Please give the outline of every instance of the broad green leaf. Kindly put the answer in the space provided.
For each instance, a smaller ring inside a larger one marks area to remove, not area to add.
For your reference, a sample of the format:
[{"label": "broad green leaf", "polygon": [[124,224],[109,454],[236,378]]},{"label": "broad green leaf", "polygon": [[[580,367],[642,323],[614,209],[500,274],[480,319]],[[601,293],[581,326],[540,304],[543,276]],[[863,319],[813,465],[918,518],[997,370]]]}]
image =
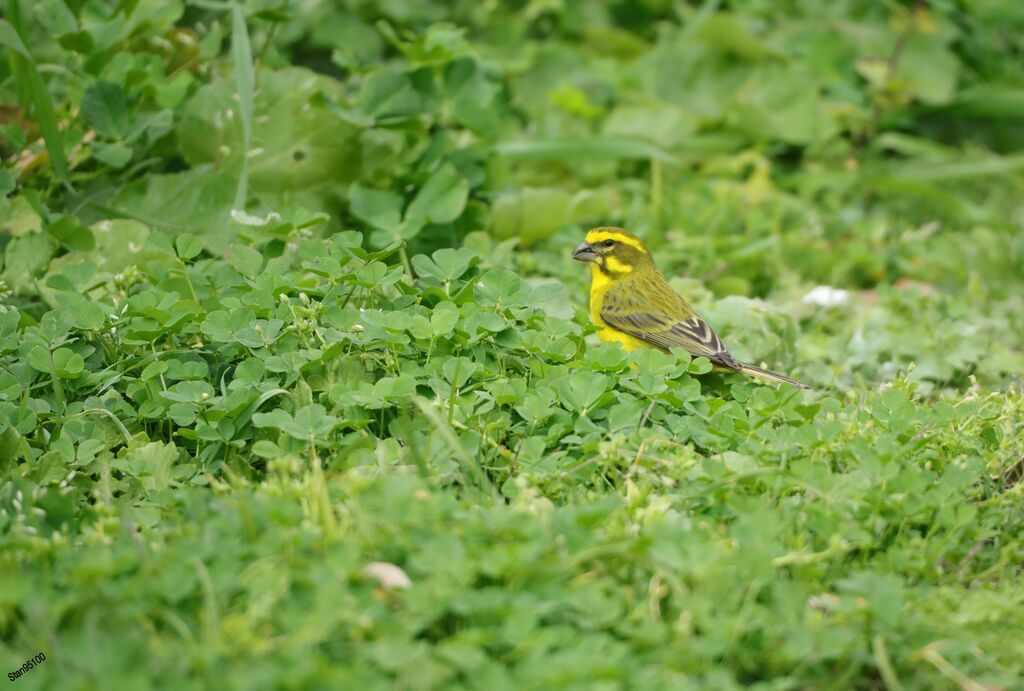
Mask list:
[{"label": "broad green leaf", "polygon": [[19,344],[18,328],[21,318],[20,312],[13,308],[0,312],[0,353],[15,350]]},{"label": "broad green leaf", "polygon": [[114,139],[122,139],[126,133],[129,125],[130,112],[126,97],[121,87],[116,84],[102,80],[93,83],[87,88],[83,97],[81,108],[83,118],[87,124],[98,132]]},{"label": "broad green leaf", "polygon": [[[317,186],[346,184],[358,178],[360,149],[356,128],[341,122],[321,103],[324,96],[340,101],[341,88],[338,82],[302,68],[290,68],[282,70],[261,70],[257,77],[249,158],[249,183],[252,190],[264,196],[309,190],[312,195],[336,196],[335,191],[311,190]],[[236,86],[232,81],[218,81],[200,88],[185,106],[178,130],[182,154],[192,166],[213,163],[217,170],[235,180],[240,176],[245,156],[242,127],[239,117],[229,118],[223,114],[237,111]]]},{"label": "broad green leaf", "polygon": [[0,401],[14,401],[19,398],[23,390],[17,378],[9,372],[0,372]]},{"label": "broad green leaf", "polygon": [[52,353],[52,373],[62,378],[70,379],[79,377],[82,373],[84,368],[84,361],[81,355],[67,348],[59,348]]},{"label": "broad green leaf", "polygon": [[186,403],[196,405],[202,405],[208,402],[215,392],[212,386],[204,381],[184,381],[175,384],[160,394],[165,399],[178,403]]},{"label": "broad green leaf", "polygon": [[168,368],[168,363],[158,360],[151,363],[145,367],[139,376],[141,379],[146,380],[154,378],[166,372]]},{"label": "broad green leaf", "polygon": [[60,308],[65,311],[68,320],[71,326],[79,329],[91,331],[99,331],[106,323],[107,315],[103,308],[87,297],[73,292],[59,293],[56,297],[56,301]]},{"label": "broad green leaf", "polygon": [[77,218],[71,215],[63,215],[54,219],[47,227],[48,233],[65,246],[72,250],[81,251],[88,251],[93,249],[96,243],[92,230],[82,225]]},{"label": "broad green leaf", "polygon": [[468,181],[449,166],[445,166],[432,175],[416,195],[406,211],[406,219],[419,219],[432,223],[447,223],[453,221],[460,216],[465,208],[469,190]]},{"label": "broad green leaf", "polygon": [[258,413],[253,416],[253,423],[259,427],[276,427],[295,439],[307,442],[324,439],[340,422],[339,418],[327,414],[325,408],[318,404],[311,404],[298,409],[293,416],[283,411],[279,410],[269,413]]},{"label": "broad green leaf", "polygon": [[3,198],[9,195],[17,186],[17,181],[13,173],[5,167],[0,169],[0,198]]},{"label": "broad green leaf", "polygon": [[941,37],[914,32],[907,39],[899,58],[897,73],[906,83],[906,88],[916,97],[927,104],[944,104],[951,100],[955,90],[960,69],[960,61],[954,53],[943,44]]},{"label": "broad green leaf", "polygon": [[418,276],[434,278],[442,282],[450,282],[462,277],[479,258],[475,251],[464,248],[443,248],[434,252],[429,258],[424,255],[417,255],[412,258],[412,265]]},{"label": "broad green leaf", "polygon": [[526,303],[529,298],[529,293],[523,286],[521,279],[514,272],[498,269],[488,271],[474,284],[474,293],[479,303],[483,306],[501,309],[520,306]]},{"label": "broad green leaf", "polygon": [[360,110],[370,117],[378,119],[403,117],[419,114],[423,108],[422,98],[413,87],[409,77],[405,72],[383,68],[372,71],[365,81],[358,101]]},{"label": "broad green leaf", "polygon": [[600,373],[585,371],[579,371],[561,380],[557,385],[561,400],[571,410],[586,414],[591,408],[605,393],[609,389],[611,380],[608,376]]},{"label": "broad green leaf", "polygon": [[349,201],[352,212],[356,217],[382,230],[396,230],[401,220],[403,198],[398,194],[389,190],[378,190],[364,187],[355,182],[349,189]]},{"label": "broad green leaf", "polygon": [[225,258],[227,262],[244,276],[252,278],[258,275],[263,265],[263,256],[256,250],[248,246],[235,243],[228,247]]},{"label": "broad green leaf", "polygon": [[499,238],[521,238],[523,242],[528,244],[549,237],[555,232],[563,228],[572,221],[572,210],[573,196],[566,190],[551,188],[525,188],[515,192],[502,193],[495,198],[491,211],[492,232]]},{"label": "broad green leaf", "polygon": [[184,261],[188,261],[193,259],[201,253],[203,249],[203,243],[202,239],[190,233],[184,233],[175,238],[175,250],[179,258]]},{"label": "broad green leaf", "polygon": [[220,252],[229,243],[233,233],[230,223],[230,213],[235,185],[231,180],[203,166],[181,173],[147,176],[123,187],[105,208],[115,215],[120,215],[160,229],[179,233],[190,232],[203,237],[211,252]]},{"label": "broad green leaf", "polygon": [[113,143],[97,142],[92,142],[91,147],[94,157],[115,169],[120,169],[130,162],[133,155],[133,151],[131,147],[125,144],[117,142]]},{"label": "broad green leaf", "polygon": [[477,369],[477,364],[468,358],[462,357],[456,357],[446,361],[442,367],[442,371],[446,380],[454,386],[459,387],[463,386],[470,380]]},{"label": "broad green leaf", "polygon": [[36,346],[27,352],[27,362],[33,368],[41,372],[48,373],[53,373],[53,363],[50,351],[44,346]]},{"label": "broad green leaf", "polygon": [[449,301],[443,301],[435,306],[431,313],[430,322],[435,336],[444,336],[450,334],[458,321],[459,317],[458,307],[453,303]]},{"label": "broad green leaf", "polygon": [[35,278],[45,271],[57,248],[57,243],[49,234],[41,233],[32,233],[13,238],[4,249],[4,261],[5,269],[2,275],[9,285],[22,286],[31,285]]},{"label": "broad green leaf", "polygon": [[604,126],[604,135],[616,138],[621,137],[643,139],[652,142],[665,149],[671,149],[685,140],[697,129],[697,119],[682,108],[665,103],[655,102],[649,104],[639,105],[624,105],[617,108],[610,114]]}]

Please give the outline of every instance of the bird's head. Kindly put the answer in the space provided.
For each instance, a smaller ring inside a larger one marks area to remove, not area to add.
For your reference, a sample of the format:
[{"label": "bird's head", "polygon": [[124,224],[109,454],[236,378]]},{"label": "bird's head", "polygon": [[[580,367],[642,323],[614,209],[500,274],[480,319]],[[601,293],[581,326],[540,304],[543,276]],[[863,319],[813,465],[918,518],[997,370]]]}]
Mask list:
[{"label": "bird's head", "polygon": [[649,250],[638,237],[621,228],[607,227],[597,227],[588,232],[584,241],[576,247],[572,254],[574,260],[592,263],[595,269],[612,276],[619,276],[627,274],[641,266],[653,265]]}]

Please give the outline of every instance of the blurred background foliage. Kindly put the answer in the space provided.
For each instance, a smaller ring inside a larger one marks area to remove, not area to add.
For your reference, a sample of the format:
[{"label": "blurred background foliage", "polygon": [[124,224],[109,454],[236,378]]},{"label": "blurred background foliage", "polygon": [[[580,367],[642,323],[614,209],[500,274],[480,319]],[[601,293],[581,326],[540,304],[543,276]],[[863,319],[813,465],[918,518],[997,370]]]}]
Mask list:
[{"label": "blurred background foliage", "polygon": [[[1024,330],[1024,7],[1020,0],[519,0],[0,0],[0,548],[0,660],[11,670],[42,648],[51,660],[19,681],[28,688],[395,688],[1014,688],[1024,671],[1021,564]],[[820,389],[809,397],[706,372],[706,363],[597,345],[586,315],[587,271],[567,255],[593,224],[622,225],[645,237],[665,271],[740,355],[784,370]]]},{"label": "blurred background foliage", "polygon": [[[30,301],[34,292],[23,274],[41,275],[49,261],[88,234],[74,229],[108,218],[130,218],[171,233],[194,232],[218,252],[244,231],[228,215],[240,192],[251,215],[298,210],[330,216],[317,233],[365,227],[371,247],[405,241],[409,255],[460,244],[475,234],[520,241],[508,265],[529,275],[551,275],[580,292],[585,277],[564,262],[565,251],[591,223],[624,225],[655,245],[667,273],[704,279],[714,294],[790,299],[815,282],[866,292],[892,285],[973,296],[964,324],[936,337],[935,352],[970,347],[948,341],[971,329],[1000,338],[970,310],[998,305],[999,318],[1020,331],[1021,199],[1024,168],[1024,8],[1014,0],[907,2],[727,2],[609,1],[457,2],[249,1],[233,19],[229,2],[8,0],[4,35],[9,59],[0,69],[3,106],[0,142],[6,166],[3,205],[6,282]],[[1022,363],[1012,344],[997,343],[986,367],[1002,380]],[[905,367],[898,338],[876,343],[885,327],[866,317],[864,349],[883,348]],[[928,375],[946,381],[965,369],[932,362]],[[235,69],[240,55],[253,57],[255,71]],[[280,252],[283,243],[270,241],[265,251]],[[937,321],[951,308],[939,304]]]}]

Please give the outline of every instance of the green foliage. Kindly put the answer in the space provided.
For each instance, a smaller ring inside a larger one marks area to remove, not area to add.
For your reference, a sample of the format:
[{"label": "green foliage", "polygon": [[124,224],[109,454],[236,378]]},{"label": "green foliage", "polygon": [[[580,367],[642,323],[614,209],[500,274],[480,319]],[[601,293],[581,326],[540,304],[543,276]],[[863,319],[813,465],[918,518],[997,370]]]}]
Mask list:
[{"label": "green foliage", "polygon": [[[1022,459],[1024,283],[1023,7],[1018,3],[603,2],[77,2],[7,0],[0,26],[0,155],[0,658],[10,671],[41,650],[48,660],[17,681],[28,688],[695,688],[1013,688],[1024,674]],[[712,372],[707,359],[600,344],[586,315],[586,271],[567,256],[588,225],[623,224],[649,240],[663,269],[740,357],[790,373],[818,389],[808,394]]]}]

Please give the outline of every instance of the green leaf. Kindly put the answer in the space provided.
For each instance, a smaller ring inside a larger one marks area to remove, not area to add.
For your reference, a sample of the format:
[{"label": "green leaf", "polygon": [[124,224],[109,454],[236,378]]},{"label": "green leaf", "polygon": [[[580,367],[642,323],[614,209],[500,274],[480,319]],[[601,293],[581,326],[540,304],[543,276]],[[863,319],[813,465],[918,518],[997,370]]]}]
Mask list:
[{"label": "green leaf", "polygon": [[7,197],[10,193],[16,189],[17,185],[17,180],[14,174],[6,167],[2,167],[0,170],[0,199]]},{"label": "green leaf", "polygon": [[168,368],[168,363],[158,360],[151,363],[145,367],[139,376],[143,380],[148,380],[156,377],[166,372]]},{"label": "green leaf", "polygon": [[53,237],[46,233],[32,233],[16,237],[7,244],[4,250],[4,271],[3,276],[10,285],[16,285],[20,286],[31,285],[35,278],[42,274],[48,266],[58,247]]},{"label": "green leaf", "polygon": [[190,165],[213,164],[219,172],[235,180],[239,180],[244,165],[249,165],[249,185],[266,202],[280,200],[279,207],[297,204],[294,193],[309,193],[304,199],[318,200],[319,205],[313,211],[333,210],[338,195],[337,186],[347,184],[359,178],[361,149],[358,129],[341,121],[324,106],[324,98],[341,99],[343,88],[337,81],[303,68],[291,67],[280,70],[262,69],[258,75],[250,149],[246,149],[240,118],[225,118],[224,112],[237,110],[236,85],[230,81],[220,81],[201,87],[185,106],[177,131],[182,155]]},{"label": "green leaf", "polygon": [[98,160],[116,169],[123,168],[131,159],[133,155],[133,151],[131,147],[125,144],[119,142],[111,143],[100,142],[96,141],[90,145],[94,156]]},{"label": "green leaf", "polygon": [[122,139],[128,130],[130,116],[129,108],[125,94],[121,87],[116,84],[102,80],[93,83],[86,89],[81,106],[82,117],[89,126],[104,135],[116,139]]},{"label": "green leaf", "polygon": [[406,73],[388,68],[373,70],[364,81],[359,100],[360,110],[367,115],[377,119],[406,117],[418,114],[422,110],[423,102]]},{"label": "green leaf", "polygon": [[[104,221],[95,224],[88,229],[95,242],[95,247],[86,255],[67,255],[68,259],[79,261],[89,258],[105,271],[117,273],[141,262],[146,255],[146,249],[151,231],[145,226],[134,221],[120,220]],[[66,258],[62,257],[54,261],[54,266]]]},{"label": "green leaf", "polygon": [[501,269],[494,269],[482,275],[474,286],[474,293],[478,302],[482,306],[500,309],[525,305],[529,298],[529,292],[523,287],[522,280],[513,272]]},{"label": "green leaf", "polygon": [[424,255],[417,255],[412,258],[411,263],[419,277],[430,277],[442,282],[450,282],[462,277],[479,258],[478,254],[474,251],[466,248],[443,248],[434,252],[429,258]]},{"label": "green leaf", "polygon": [[401,214],[404,199],[398,194],[389,190],[378,190],[364,187],[355,182],[349,189],[349,201],[352,212],[355,216],[381,230],[390,231],[397,229],[401,220]]},{"label": "green leaf", "polygon": [[126,472],[139,479],[146,490],[154,492],[160,492],[171,486],[174,475],[174,467],[179,455],[177,447],[173,443],[151,442],[131,449],[125,457],[126,465]]},{"label": "green leaf", "polygon": [[561,400],[571,410],[586,413],[604,394],[610,387],[611,379],[606,375],[600,373],[583,370],[563,379],[557,385]]},{"label": "green leaf", "polygon": [[215,392],[212,386],[204,381],[183,381],[175,384],[165,391],[161,392],[162,397],[170,401],[178,403],[187,403],[197,405],[201,405],[208,402]]},{"label": "green leaf", "polygon": [[184,233],[175,238],[175,250],[180,260],[188,261],[199,255],[203,250],[203,243],[202,239],[190,233]]},{"label": "green leaf", "polygon": [[67,348],[59,348],[52,353],[52,373],[60,377],[69,379],[78,377],[82,374],[84,367],[84,360],[81,355]]},{"label": "green leaf", "polygon": [[260,252],[248,246],[239,244],[232,244],[228,249],[225,256],[226,261],[244,276],[252,278],[258,275],[263,265],[263,257]]},{"label": "green leaf", "polygon": [[27,354],[26,358],[29,365],[40,372],[49,373],[53,373],[53,363],[49,349],[43,346],[34,346]]},{"label": "green leaf", "polygon": [[449,301],[444,301],[437,304],[433,309],[431,313],[430,320],[432,331],[435,336],[444,336],[451,333],[459,319],[459,311],[457,306],[453,303]]},{"label": "green leaf", "polygon": [[80,251],[89,251],[95,247],[95,239],[92,231],[80,223],[77,218],[71,215],[62,215],[46,227],[47,231],[58,241],[70,249]]},{"label": "green leaf", "polygon": [[479,368],[478,364],[465,357],[456,357],[447,359],[442,366],[442,372],[445,379],[451,384],[456,387],[462,387],[470,380]]},{"label": "green leaf", "polygon": [[897,73],[906,83],[907,90],[923,102],[936,105],[947,103],[953,98],[960,69],[960,60],[949,48],[945,46],[941,37],[936,35],[927,35],[914,31],[907,39],[899,58]]},{"label": "green leaf", "polygon": [[13,401],[19,398],[23,390],[16,377],[12,374],[8,372],[0,372],[0,401]]},{"label": "green leaf", "polygon": [[102,306],[77,293],[69,292],[57,294],[56,299],[66,316],[70,325],[81,330],[98,331],[103,327],[106,322],[107,316]]},{"label": "green leaf", "polygon": [[85,55],[91,53],[95,46],[95,42],[90,31],[83,29],[82,30],[67,32],[59,36],[58,41],[59,45],[67,50]]},{"label": "green leaf", "polygon": [[128,217],[147,225],[179,233],[190,232],[203,237],[208,249],[215,253],[222,252],[233,236],[230,213],[235,185],[231,180],[206,168],[200,167],[186,172],[160,175],[148,175],[122,188],[107,206],[100,207],[114,216]]},{"label": "green leaf", "polygon": [[252,453],[260,458],[273,459],[281,456],[285,454],[278,445],[268,440],[257,440],[252,447]]},{"label": "green leaf", "polygon": [[16,350],[19,344],[18,326],[21,319],[21,314],[15,309],[10,309],[0,312],[0,353]]},{"label": "green leaf", "polygon": [[407,219],[421,219],[426,222],[435,223],[447,223],[453,221],[460,216],[465,208],[469,190],[469,182],[450,166],[444,166],[434,174],[420,190],[409,206],[405,214]]},{"label": "green leaf", "polygon": [[572,210],[573,196],[566,190],[551,188],[525,188],[515,192],[505,192],[495,198],[491,211],[491,226],[493,234],[500,238],[520,238],[527,244],[549,237],[555,232],[563,228],[572,221]]},{"label": "green leaf", "polygon": [[253,423],[258,427],[274,427],[280,429],[293,438],[307,442],[314,440],[323,440],[340,422],[339,418],[327,414],[325,408],[317,403],[303,407],[296,411],[293,416],[281,410],[276,410],[270,413],[257,413],[253,415]]}]

